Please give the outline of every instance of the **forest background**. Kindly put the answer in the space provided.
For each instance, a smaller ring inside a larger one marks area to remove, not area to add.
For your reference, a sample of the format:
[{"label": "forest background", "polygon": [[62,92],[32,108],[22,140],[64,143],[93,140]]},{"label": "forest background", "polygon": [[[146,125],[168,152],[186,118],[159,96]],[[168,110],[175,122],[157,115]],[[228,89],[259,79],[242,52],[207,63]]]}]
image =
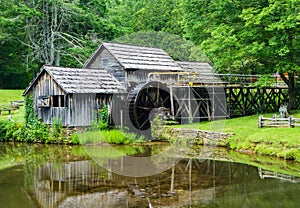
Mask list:
[{"label": "forest background", "polygon": [[[165,0],[5,0],[0,0],[0,89],[25,89],[43,64],[68,67],[82,67],[84,63],[96,48],[104,41],[111,41],[162,48],[176,60],[205,61],[211,64],[216,72],[223,73],[258,74],[273,74],[278,72],[289,88],[289,98],[295,97],[296,89],[295,77],[300,70],[300,0]],[[290,106],[294,105],[294,100],[290,99]]]}]

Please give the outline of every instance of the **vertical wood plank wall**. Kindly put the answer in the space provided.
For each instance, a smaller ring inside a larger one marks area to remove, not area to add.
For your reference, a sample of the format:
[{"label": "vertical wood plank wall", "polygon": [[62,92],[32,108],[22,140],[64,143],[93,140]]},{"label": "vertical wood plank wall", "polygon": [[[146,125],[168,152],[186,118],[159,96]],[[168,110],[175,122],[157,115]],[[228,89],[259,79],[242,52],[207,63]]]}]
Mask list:
[{"label": "vertical wood plank wall", "polygon": [[53,117],[57,119],[61,117],[63,125],[69,125],[68,120],[69,120],[66,113],[67,111],[67,107],[53,107],[52,103],[52,99],[50,99],[50,105],[51,107],[38,107],[37,103],[40,96],[46,96],[61,95],[66,96],[65,92],[63,91],[51,77],[48,73],[44,73],[37,82],[37,84],[34,89],[34,111],[38,118],[41,119],[44,123],[48,124],[52,124],[52,121]]}]

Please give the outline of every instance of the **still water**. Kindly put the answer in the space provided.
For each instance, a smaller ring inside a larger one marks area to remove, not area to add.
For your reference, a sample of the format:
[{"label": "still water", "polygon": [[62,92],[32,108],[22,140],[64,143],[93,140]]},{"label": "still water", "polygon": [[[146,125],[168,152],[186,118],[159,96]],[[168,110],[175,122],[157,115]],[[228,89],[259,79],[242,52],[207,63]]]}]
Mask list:
[{"label": "still water", "polygon": [[0,207],[10,208],[47,207],[82,207],[86,208],[93,207],[130,207],[134,208],[153,207],[262,207],[299,207],[300,201],[300,164],[271,158],[245,155],[214,148],[204,155],[202,147],[193,148],[190,154],[181,158],[169,168],[159,173],[142,177],[124,176],[112,171],[111,167],[116,166],[124,168],[128,166],[125,155],[140,157],[157,153],[168,147],[166,145],[130,146],[121,146],[115,147],[123,156],[117,156],[107,152],[107,147],[94,147],[93,151],[105,156],[110,164],[104,168],[96,163],[83,147],[79,146],[65,146],[10,144],[0,144]]}]

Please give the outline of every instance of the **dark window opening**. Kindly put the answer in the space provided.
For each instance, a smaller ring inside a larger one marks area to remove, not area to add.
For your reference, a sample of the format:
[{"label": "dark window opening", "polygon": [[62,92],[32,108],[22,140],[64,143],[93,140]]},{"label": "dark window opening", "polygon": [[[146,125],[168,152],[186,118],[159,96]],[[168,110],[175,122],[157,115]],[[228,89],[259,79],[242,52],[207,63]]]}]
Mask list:
[{"label": "dark window opening", "polygon": [[65,107],[65,105],[64,96],[62,96],[64,95],[60,96],[60,107]]},{"label": "dark window opening", "polygon": [[52,97],[53,99],[53,107],[59,107],[59,97],[60,96],[56,95]]},{"label": "dark window opening", "polygon": [[52,106],[55,107],[65,107],[65,99],[64,95],[53,95],[52,98]]}]

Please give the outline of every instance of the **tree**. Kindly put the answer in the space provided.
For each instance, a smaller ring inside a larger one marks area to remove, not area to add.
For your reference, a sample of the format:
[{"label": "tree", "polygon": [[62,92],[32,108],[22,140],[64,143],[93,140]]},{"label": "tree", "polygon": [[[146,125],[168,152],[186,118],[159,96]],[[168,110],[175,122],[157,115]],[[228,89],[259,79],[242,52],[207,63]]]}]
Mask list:
[{"label": "tree", "polygon": [[[201,46],[202,49],[208,56],[213,63],[215,68],[218,72],[237,73],[275,73],[277,70],[289,88],[289,108],[294,110],[295,104],[295,72],[299,71],[299,42],[300,0],[261,0],[255,1],[233,0],[214,0],[208,1],[202,0],[184,1],[184,6],[185,12],[184,21],[186,36]],[[284,72],[288,73],[288,77],[284,76]]]},{"label": "tree", "polygon": [[110,22],[115,25],[115,28],[118,28],[119,36],[134,32],[143,31],[162,31],[180,35],[182,34],[183,30],[181,26],[182,15],[181,4],[181,0],[115,0],[111,0],[110,3],[110,8],[108,16]]},{"label": "tree", "polygon": [[23,55],[26,48],[19,44],[18,39],[24,37],[24,33],[20,29],[23,25],[22,17],[18,16],[18,9],[19,9],[17,0],[4,1],[0,0],[0,57],[0,88],[11,88],[9,89],[18,88],[25,88],[29,82],[30,78],[26,65],[24,64],[22,55]]},{"label": "tree", "polygon": [[91,52],[91,47],[94,51],[96,45],[103,40],[109,40],[114,38],[114,31],[110,24],[106,21],[105,16],[108,11],[106,0],[96,0],[92,1],[84,0],[75,1],[55,0],[38,0],[36,1],[27,1],[26,5],[29,9],[34,11],[34,13],[26,16],[26,25],[25,29],[27,34],[27,42],[22,42],[25,44],[31,49],[32,53],[29,53],[31,60],[40,62],[44,64],[60,66],[62,62],[66,66],[81,66]]},{"label": "tree", "polygon": [[[59,66],[60,64],[62,55],[71,55],[67,49],[74,47],[83,47],[83,42],[75,33],[77,28],[72,23],[77,19],[77,15],[83,12],[72,3],[68,3],[61,0],[52,0],[48,1],[44,0],[40,0],[36,1],[27,1],[26,6],[34,12],[31,14],[26,16],[26,25],[25,29],[27,37],[27,41],[22,42],[31,49],[31,53],[28,54],[31,60],[40,62],[47,65],[54,65]],[[78,56],[75,55],[72,57],[80,62]]]}]

